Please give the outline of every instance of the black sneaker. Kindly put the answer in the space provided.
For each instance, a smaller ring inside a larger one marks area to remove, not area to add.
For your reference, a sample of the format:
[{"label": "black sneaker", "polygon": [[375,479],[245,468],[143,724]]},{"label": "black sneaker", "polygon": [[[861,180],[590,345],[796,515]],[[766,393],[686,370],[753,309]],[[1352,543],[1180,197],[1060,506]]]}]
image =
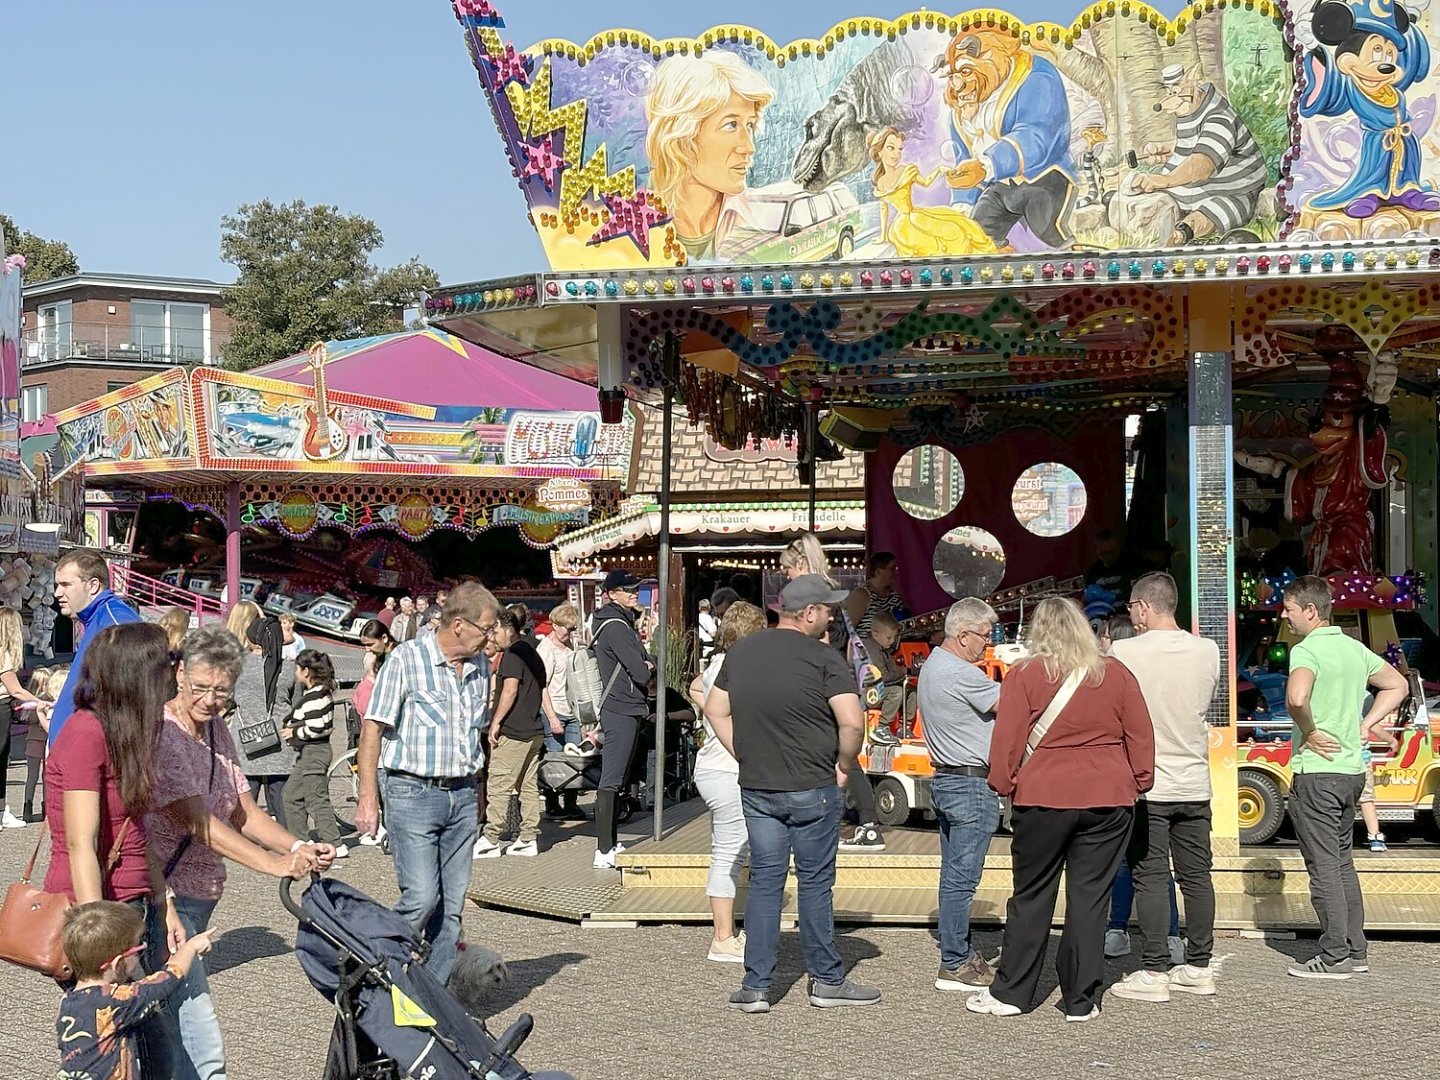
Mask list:
[{"label": "black sneaker", "polygon": [[1351,978],[1355,970],[1353,963],[1349,958],[1333,964],[1327,963],[1318,955],[1303,964],[1298,963],[1289,967],[1288,974],[1295,977],[1317,979],[1343,980]]},{"label": "black sneaker", "polygon": [[812,1006],[825,1008],[835,1007],[865,1006],[878,1004],[882,998],[879,989],[857,985],[848,979],[837,985],[825,984],[811,978],[808,983],[809,1000]]},{"label": "black sneaker", "polygon": [[869,732],[869,741],[876,745],[895,746],[900,744],[902,740],[895,735],[887,726],[878,725]]},{"label": "black sneaker", "polygon": [[842,835],[837,848],[842,851],[861,852],[876,852],[885,850],[885,843],[883,835],[874,823],[866,823],[857,826],[849,836]]},{"label": "black sneaker", "polygon": [[768,1013],[770,1009],[770,1003],[766,991],[741,989],[731,994],[727,1003],[729,1008],[748,1013]]}]

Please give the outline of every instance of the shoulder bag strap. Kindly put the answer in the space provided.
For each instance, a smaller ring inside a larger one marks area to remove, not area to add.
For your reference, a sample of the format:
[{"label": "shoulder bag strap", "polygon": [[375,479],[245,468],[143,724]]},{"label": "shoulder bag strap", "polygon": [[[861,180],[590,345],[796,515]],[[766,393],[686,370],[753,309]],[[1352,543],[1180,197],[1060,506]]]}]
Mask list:
[{"label": "shoulder bag strap", "polygon": [[1049,704],[1031,728],[1021,760],[1022,765],[1027,761],[1040,744],[1057,718],[1068,704],[1087,673],[1083,670],[1075,670],[1064,680]]},{"label": "shoulder bag strap", "polygon": [[39,853],[48,834],[48,820],[44,820],[42,825],[37,841],[20,879],[21,883],[28,884],[32,877]]},{"label": "shoulder bag strap", "polygon": [[120,858],[122,845],[129,829],[132,820],[128,815],[122,823],[120,830],[117,834],[106,862],[105,873],[107,877],[114,869]]}]

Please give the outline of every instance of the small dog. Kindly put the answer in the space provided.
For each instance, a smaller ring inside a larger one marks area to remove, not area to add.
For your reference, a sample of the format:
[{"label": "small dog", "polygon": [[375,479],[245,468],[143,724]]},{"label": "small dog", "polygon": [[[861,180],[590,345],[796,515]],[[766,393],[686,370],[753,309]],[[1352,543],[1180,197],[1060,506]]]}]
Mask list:
[{"label": "small dog", "polygon": [[482,1020],[489,1014],[485,1001],[493,989],[509,981],[509,973],[503,958],[495,951],[484,946],[460,942],[456,959],[449,978],[448,988],[461,1002],[472,1016]]}]

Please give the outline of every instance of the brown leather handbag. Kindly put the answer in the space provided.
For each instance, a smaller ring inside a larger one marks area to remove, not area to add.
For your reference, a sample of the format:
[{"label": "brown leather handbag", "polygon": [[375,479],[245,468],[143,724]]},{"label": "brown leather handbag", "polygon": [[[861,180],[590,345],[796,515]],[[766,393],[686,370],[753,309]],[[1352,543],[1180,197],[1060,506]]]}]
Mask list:
[{"label": "brown leather handbag", "polygon": [[[7,889],[0,911],[0,959],[50,976],[58,981],[67,981],[74,976],[64,954],[61,937],[65,915],[73,903],[66,894],[48,893],[30,883],[38,856],[48,833],[48,824],[42,824],[39,838],[20,880]],[[104,869],[107,879],[119,860],[121,847],[130,824],[128,816],[116,837]]]}]

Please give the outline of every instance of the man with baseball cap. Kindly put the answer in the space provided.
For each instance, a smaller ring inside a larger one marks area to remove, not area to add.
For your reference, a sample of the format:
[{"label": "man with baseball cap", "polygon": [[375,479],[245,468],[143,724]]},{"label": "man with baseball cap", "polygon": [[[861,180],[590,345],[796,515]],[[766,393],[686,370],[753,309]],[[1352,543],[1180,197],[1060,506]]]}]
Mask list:
[{"label": "man with baseball cap", "polygon": [[794,578],[780,593],[779,627],[746,636],[731,647],[703,707],[720,743],[738,760],[740,786],[750,846],[750,884],[745,913],[745,974],[741,989],[729,997],[729,1007],[746,1012],[768,1012],[778,953],[782,897],[792,852],[798,886],[799,929],[809,978],[809,1001],[819,1007],[871,1005],[880,1001],[880,991],[850,982],[834,943],[833,892],[846,766],[854,766],[862,741],[863,719],[854,675],[839,652],[823,643],[833,612],[848,596],[813,573]]},{"label": "man with baseball cap", "polygon": [[602,685],[610,688],[598,710],[603,738],[601,777],[596,799],[597,850],[592,863],[596,869],[614,868],[618,846],[615,811],[618,792],[625,786],[641,720],[649,714],[648,684],[654,667],[645,652],[635,625],[642,609],[639,597],[640,580],[631,572],[619,569],[608,572],[601,589],[609,600],[593,613],[591,641]]}]

